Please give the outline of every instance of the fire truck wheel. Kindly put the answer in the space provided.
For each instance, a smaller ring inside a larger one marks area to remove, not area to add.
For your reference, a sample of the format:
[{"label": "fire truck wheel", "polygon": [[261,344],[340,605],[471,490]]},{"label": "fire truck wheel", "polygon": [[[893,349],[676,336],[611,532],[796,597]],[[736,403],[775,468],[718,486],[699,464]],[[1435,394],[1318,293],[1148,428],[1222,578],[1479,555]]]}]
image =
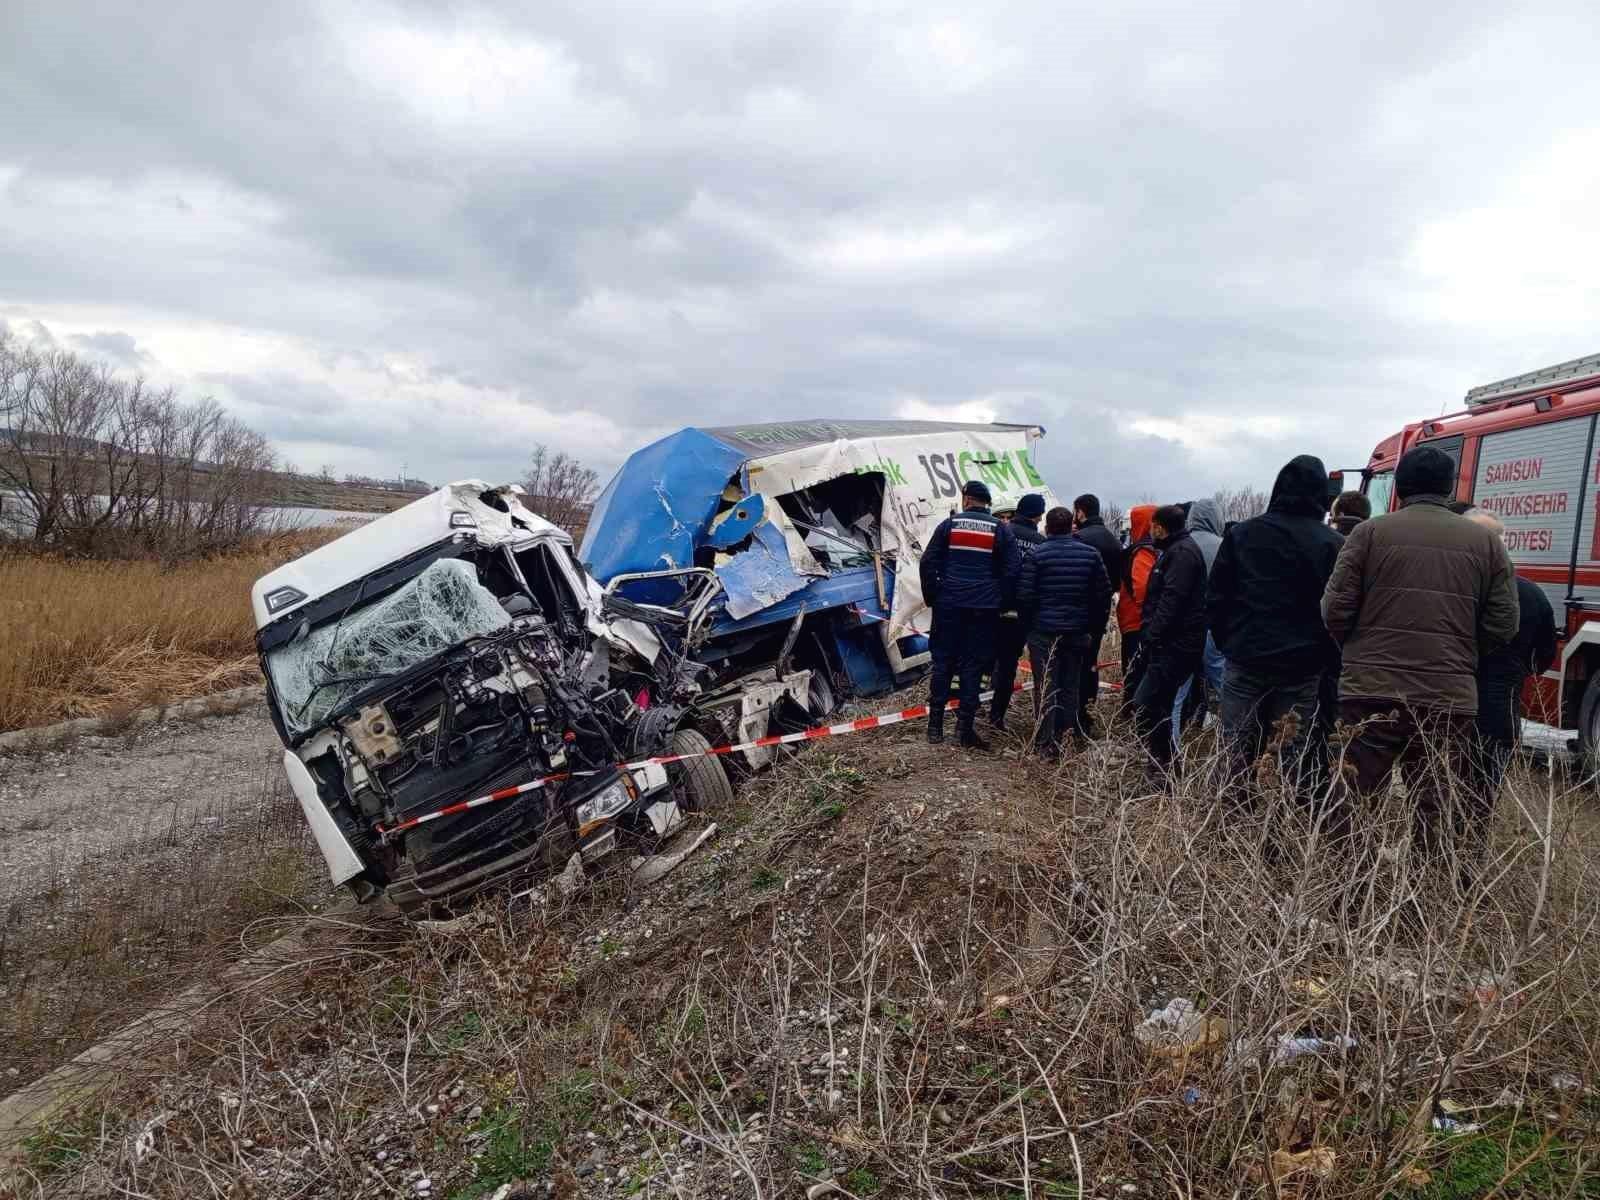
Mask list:
[{"label": "fire truck wheel", "polygon": [[1590,676],[1581,702],[1579,725],[1580,746],[1586,779],[1593,779],[1600,774],[1600,672]]}]

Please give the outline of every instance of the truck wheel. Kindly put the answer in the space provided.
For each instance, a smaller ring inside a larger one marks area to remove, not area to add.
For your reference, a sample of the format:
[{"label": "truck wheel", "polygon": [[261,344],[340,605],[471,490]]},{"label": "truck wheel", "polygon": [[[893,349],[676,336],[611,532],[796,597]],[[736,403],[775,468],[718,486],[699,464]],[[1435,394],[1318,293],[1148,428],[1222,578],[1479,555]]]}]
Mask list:
[{"label": "truck wheel", "polygon": [[673,787],[675,799],[687,811],[715,814],[729,809],[734,801],[733,789],[723,765],[717,757],[704,754],[710,749],[710,743],[698,730],[683,727],[673,734],[669,753],[700,755],[666,766]]},{"label": "truck wheel", "polygon": [[1595,779],[1600,773],[1600,672],[1590,676],[1581,702],[1578,728],[1580,743],[1582,769],[1586,780]]}]

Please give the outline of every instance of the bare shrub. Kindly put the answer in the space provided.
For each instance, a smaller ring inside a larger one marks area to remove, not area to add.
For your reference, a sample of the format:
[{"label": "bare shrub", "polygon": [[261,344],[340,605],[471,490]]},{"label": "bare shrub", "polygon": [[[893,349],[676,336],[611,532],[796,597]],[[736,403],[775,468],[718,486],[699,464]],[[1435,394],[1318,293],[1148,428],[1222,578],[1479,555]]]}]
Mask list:
[{"label": "bare shrub", "polygon": [[1239,487],[1219,489],[1213,498],[1221,513],[1224,522],[1241,521],[1260,515],[1267,510],[1269,499],[1267,494],[1250,485],[1244,485]]},{"label": "bare shrub", "polygon": [[541,442],[534,448],[524,484],[528,506],[535,512],[571,533],[575,538],[581,537],[599,488],[598,474],[564,451],[552,451]]},{"label": "bare shrub", "polygon": [[[1056,769],[1025,760],[928,758],[913,730],[858,739],[836,755],[816,746],[755,781],[721,846],[644,898],[607,879],[577,901],[486,905],[454,930],[352,938],[347,954],[308,957],[288,997],[226,1011],[180,1048],[183,1070],[154,1070],[67,1128],[81,1156],[71,1182],[85,1194],[252,1194],[514,1194],[518,1180],[561,1194],[796,1196],[827,1176],[847,1195],[1034,1196],[1581,1196],[1596,1176],[1600,1113],[1584,1089],[1600,1073],[1600,895],[1593,814],[1556,773],[1514,772],[1484,867],[1470,886],[1414,853],[1406,797],[1398,792],[1364,810],[1349,842],[1335,849],[1311,813],[1277,793],[1268,770],[1248,807],[1219,807],[1203,761],[1172,791],[1146,785],[1141,762],[1116,735]],[[1135,1028],[1175,998],[1191,1001],[1200,1021],[1190,1037],[1144,1038]]]},{"label": "bare shrub", "polygon": [[0,491],[4,491],[3,529],[39,547],[101,557],[154,554],[169,558],[227,550],[261,528],[262,508],[270,492],[273,455],[267,440],[230,416],[214,400],[182,401],[173,388],[154,389],[141,377],[121,379],[112,370],[60,349],[38,349],[0,330]]}]

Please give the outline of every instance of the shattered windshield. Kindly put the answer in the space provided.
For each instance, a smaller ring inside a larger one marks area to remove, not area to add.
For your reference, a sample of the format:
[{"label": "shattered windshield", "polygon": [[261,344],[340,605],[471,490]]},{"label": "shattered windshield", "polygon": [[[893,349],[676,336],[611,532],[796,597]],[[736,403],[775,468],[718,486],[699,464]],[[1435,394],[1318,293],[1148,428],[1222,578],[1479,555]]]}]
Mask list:
[{"label": "shattered windshield", "polygon": [[269,652],[267,661],[286,727],[298,734],[317,727],[347,700],[373,682],[395,675],[471,638],[489,635],[506,627],[512,620],[493,592],[479,583],[474,565],[460,558],[438,560],[386,598],[327,622],[300,638]]}]

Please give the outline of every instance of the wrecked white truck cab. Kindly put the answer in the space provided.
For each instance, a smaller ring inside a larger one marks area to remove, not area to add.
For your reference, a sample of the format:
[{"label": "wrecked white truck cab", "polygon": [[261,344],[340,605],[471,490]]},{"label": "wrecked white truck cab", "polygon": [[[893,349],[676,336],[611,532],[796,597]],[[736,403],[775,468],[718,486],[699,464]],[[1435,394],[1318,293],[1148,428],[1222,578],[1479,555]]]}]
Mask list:
[{"label": "wrecked white truck cab", "polygon": [[452,484],[358,528],[259,579],[251,590],[258,645],[273,720],[285,745],[284,768],[334,880],[365,900],[384,890],[403,911],[422,917],[518,872],[564,864],[575,850],[591,861],[623,846],[647,849],[681,823],[685,812],[726,802],[732,793],[721,761],[706,756],[664,766],[650,757],[704,751],[723,728],[698,707],[703,691],[690,657],[715,580],[688,586],[678,607],[654,606],[612,598],[577,564],[568,534],[523,507],[520,489],[468,481]]}]

